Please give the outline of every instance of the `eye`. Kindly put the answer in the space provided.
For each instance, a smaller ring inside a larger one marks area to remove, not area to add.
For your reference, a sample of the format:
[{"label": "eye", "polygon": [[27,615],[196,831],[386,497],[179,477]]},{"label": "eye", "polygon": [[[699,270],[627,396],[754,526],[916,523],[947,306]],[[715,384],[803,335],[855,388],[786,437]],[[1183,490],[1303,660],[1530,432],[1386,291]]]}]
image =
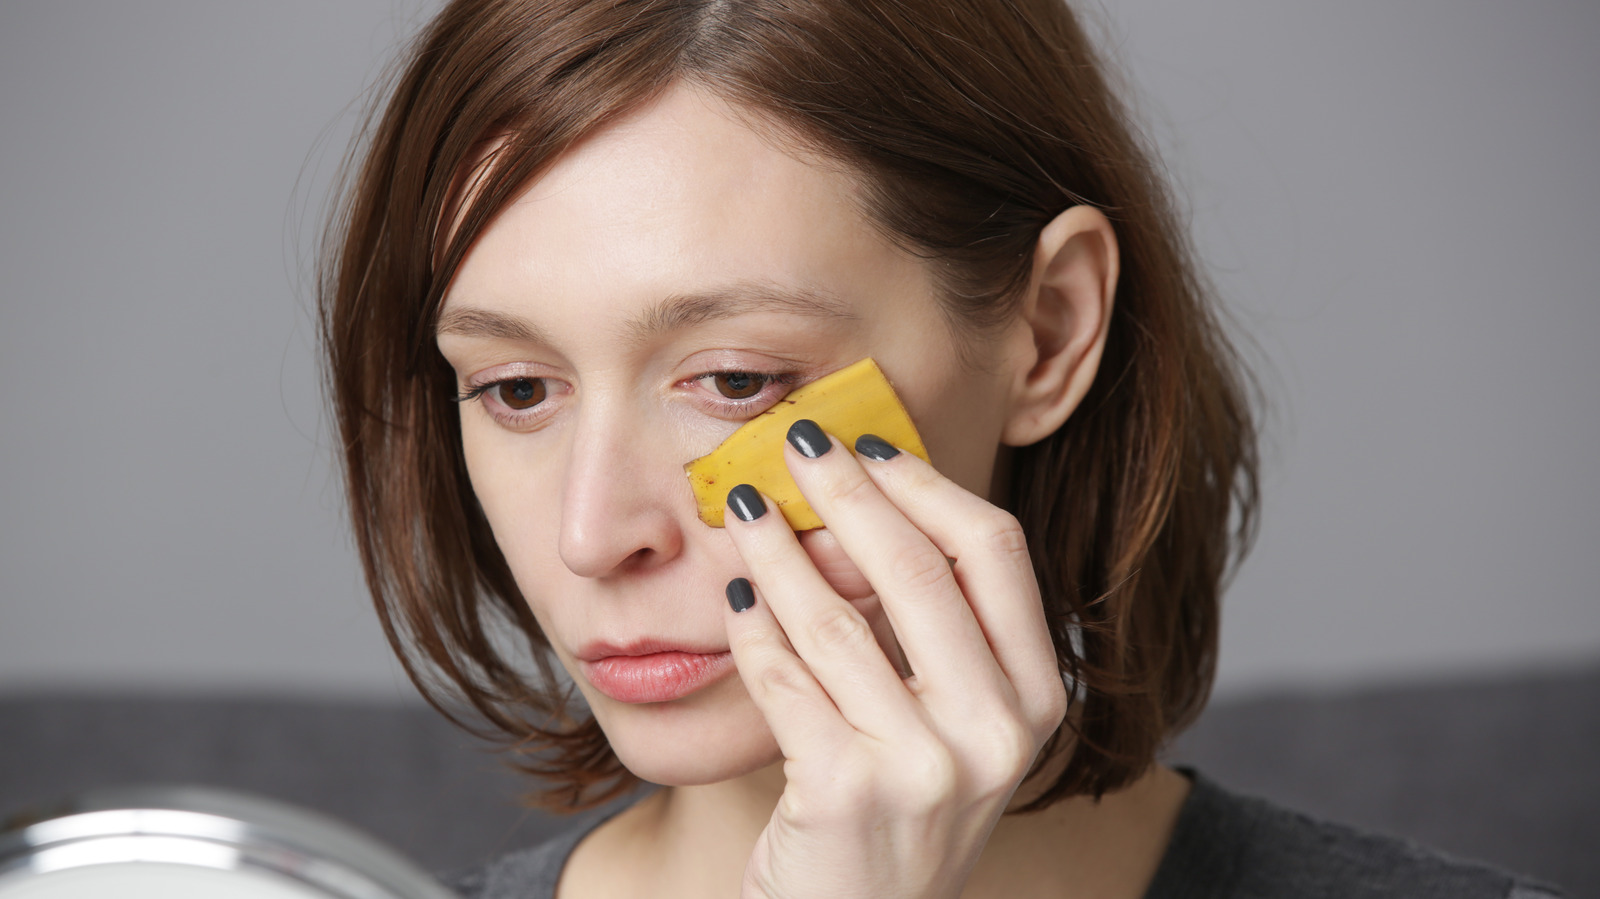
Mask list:
[{"label": "eye", "polygon": [[498,382],[495,386],[498,400],[510,409],[521,411],[531,408],[546,400],[547,390],[543,378],[515,378]]},{"label": "eye", "polygon": [[748,371],[726,370],[699,375],[692,380],[702,385],[697,389],[704,403],[717,415],[733,419],[746,419],[769,408],[791,390],[802,378],[798,373],[775,373]]},{"label": "eye", "polygon": [[458,403],[465,403],[480,399],[491,416],[501,424],[521,430],[531,426],[544,417],[543,413],[551,407],[544,405],[551,394],[551,385],[546,378],[521,376],[485,382],[468,388],[458,396],[451,398]]},{"label": "eye", "polygon": [[757,395],[767,383],[767,376],[748,372],[720,372],[709,376],[719,394],[730,399],[745,399]]}]

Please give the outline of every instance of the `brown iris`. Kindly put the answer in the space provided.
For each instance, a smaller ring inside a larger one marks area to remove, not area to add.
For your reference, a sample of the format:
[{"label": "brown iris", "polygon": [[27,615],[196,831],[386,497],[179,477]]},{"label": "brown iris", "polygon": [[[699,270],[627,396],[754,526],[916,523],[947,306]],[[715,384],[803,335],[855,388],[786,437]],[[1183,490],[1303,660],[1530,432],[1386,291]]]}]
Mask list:
[{"label": "brown iris", "polygon": [[713,375],[713,380],[718,392],[726,398],[735,399],[743,399],[756,395],[765,384],[765,379],[760,375],[744,372],[726,372]]},{"label": "brown iris", "polygon": [[498,387],[498,397],[503,404],[514,410],[525,410],[537,405],[546,398],[546,390],[543,378],[518,378],[502,382]]}]

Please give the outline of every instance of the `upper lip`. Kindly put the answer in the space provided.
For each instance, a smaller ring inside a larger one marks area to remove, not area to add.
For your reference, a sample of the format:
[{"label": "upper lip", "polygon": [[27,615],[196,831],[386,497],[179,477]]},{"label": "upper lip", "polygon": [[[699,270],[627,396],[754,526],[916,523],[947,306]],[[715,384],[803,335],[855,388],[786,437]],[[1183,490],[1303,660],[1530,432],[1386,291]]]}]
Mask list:
[{"label": "upper lip", "polygon": [[695,654],[718,654],[727,651],[726,647],[706,646],[686,641],[647,637],[624,642],[592,641],[581,646],[575,654],[576,660],[592,662],[610,657],[623,656],[640,656],[665,652],[681,652]]}]

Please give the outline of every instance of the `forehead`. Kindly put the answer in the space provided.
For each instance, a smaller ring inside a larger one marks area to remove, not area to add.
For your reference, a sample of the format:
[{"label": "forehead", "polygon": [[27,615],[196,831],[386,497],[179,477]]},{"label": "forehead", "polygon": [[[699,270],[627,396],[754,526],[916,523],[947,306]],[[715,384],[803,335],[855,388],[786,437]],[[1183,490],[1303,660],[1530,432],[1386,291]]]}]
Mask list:
[{"label": "forehead", "polygon": [[752,129],[738,111],[698,89],[680,85],[636,113],[600,131],[564,154],[486,229],[467,256],[446,297],[446,306],[465,301],[479,307],[523,307],[530,298],[538,299],[542,318],[570,314],[586,318],[658,301],[664,296],[702,291],[737,282],[766,282],[820,295],[847,296],[868,287],[858,283],[865,272],[889,281],[923,276],[913,258],[893,247],[862,213],[854,176],[782,144],[780,129]]}]

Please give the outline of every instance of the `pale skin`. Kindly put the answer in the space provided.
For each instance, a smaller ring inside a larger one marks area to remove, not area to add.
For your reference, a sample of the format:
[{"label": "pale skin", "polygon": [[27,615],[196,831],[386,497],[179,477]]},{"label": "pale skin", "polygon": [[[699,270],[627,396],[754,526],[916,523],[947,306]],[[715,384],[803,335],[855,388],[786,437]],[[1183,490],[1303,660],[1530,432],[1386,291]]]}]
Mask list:
[{"label": "pale skin", "polygon": [[[1022,778],[1067,709],[1034,578],[1013,519],[986,501],[1004,477],[1004,448],[1039,441],[1072,415],[1096,374],[1118,273],[1117,241],[1104,215],[1082,206],[1065,211],[1042,231],[1020,315],[967,366],[938,306],[929,264],[890,243],[863,217],[852,175],[804,156],[704,91],[682,86],[570,150],[477,241],[447,295],[437,344],[465,390],[493,385],[461,410],[463,445],[475,493],[533,612],[626,766],[662,788],[581,842],[561,877],[561,897],[1141,896],[1154,873],[1189,785],[1160,766],[1102,801],[1072,798],[1035,815],[1001,816],[1039,786]],[[838,443],[816,460],[787,448],[789,470],[828,529],[796,537],[775,513],[713,530],[700,522],[682,468],[794,387],[870,355],[881,364],[916,422],[938,470],[905,453],[875,462]],[[576,659],[585,644],[651,639],[705,653],[731,652],[737,671],[671,702],[618,702],[588,684]],[[722,597],[733,577],[755,583],[756,606],[736,614]],[[750,396],[722,372],[783,375]]]}]

